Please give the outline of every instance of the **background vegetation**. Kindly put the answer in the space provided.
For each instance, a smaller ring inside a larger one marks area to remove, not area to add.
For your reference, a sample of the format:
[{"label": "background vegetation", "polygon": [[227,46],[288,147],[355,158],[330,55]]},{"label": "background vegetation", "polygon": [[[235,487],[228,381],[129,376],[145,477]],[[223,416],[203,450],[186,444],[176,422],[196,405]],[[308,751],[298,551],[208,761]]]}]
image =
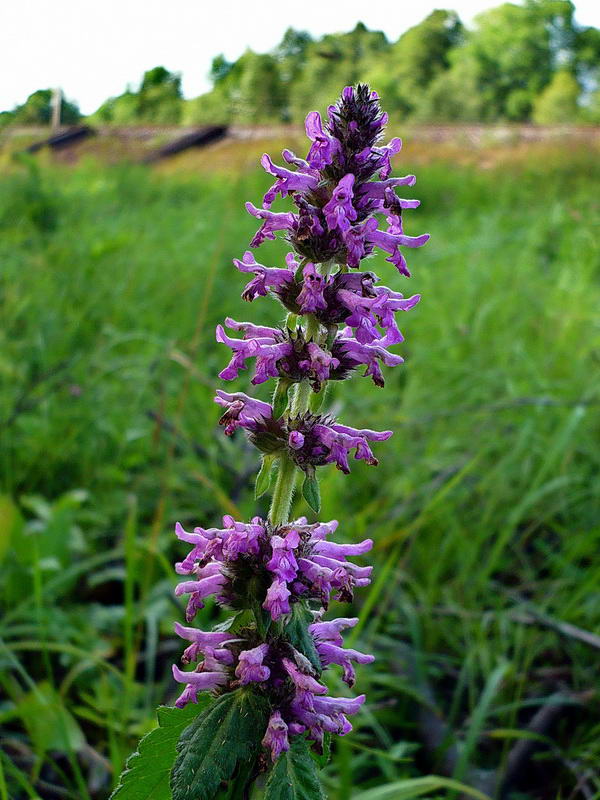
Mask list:
[{"label": "background vegetation", "polygon": [[[505,3],[477,16],[472,28],[466,28],[454,11],[437,10],[391,43],[382,32],[370,31],[361,23],[348,33],[333,33],[315,40],[306,32],[289,29],[272,53],[256,53],[249,50],[233,63],[219,55],[213,60],[211,72],[212,91],[187,101],[182,97],[180,76],[160,66],[146,72],[137,91],[130,87],[121,95],[107,100],[90,118],[91,122],[120,124],[172,124],[301,122],[312,107],[324,109],[342,86],[363,80],[379,87],[392,118],[420,122],[463,121],[531,121],[541,124],[572,122],[600,123],[600,30],[576,24],[572,0],[526,0],[521,4]],[[0,113],[0,125],[48,122],[50,90],[34,93],[21,107]],[[63,118],[67,124],[79,113],[75,104],[67,104]]]},{"label": "background vegetation", "polygon": [[[543,144],[480,150],[458,144],[438,148],[409,142],[398,172],[417,171],[421,209],[406,216],[408,233],[432,232],[432,242],[411,254],[412,280],[405,282],[379,257],[371,265],[386,284],[423,294],[423,302],[404,319],[406,365],[388,372],[386,391],[378,393],[359,376],[332,400],[337,413],[359,425],[393,427],[396,436],[380,448],[378,469],[356,462],[351,480],[332,469],[324,472],[322,517],[343,519],[340,534],[350,540],[374,537],[375,582],[338,613],[362,615],[350,641],[379,655],[375,665],[359,670],[358,684],[370,699],[351,736],[338,742],[324,776],[331,800],[459,796],[446,779],[462,781],[476,797],[502,795],[515,800],[600,797],[600,722],[597,672],[600,625],[600,469],[598,363],[600,359],[598,148]],[[155,724],[154,707],[175,697],[169,666],[182,650],[171,623],[182,616],[171,562],[182,553],[172,532],[174,522],[212,524],[225,512],[247,517],[257,511],[252,489],[257,455],[242,438],[223,438],[212,396],[227,353],[214,342],[214,326],[225,316],[276,321],[271,304],[245,305],[238,296],[244,281],[230,262],[243,251],[256,224],[243,210],[243,199],[258,200],[269,181],[255,166],[260,152],[279,150],[283,142],[225,142],[157,168],[104,166],[90,161],[71,169],[43,160],[6,163],[0,182],[0,546],[3,612],[0,623],[0,798],[105,799],[138,738]],[[260,253],[265,264],[279,264],[286,247],[272,242]],[[217,622],[219,610],[208,605],[198,624]]]}]

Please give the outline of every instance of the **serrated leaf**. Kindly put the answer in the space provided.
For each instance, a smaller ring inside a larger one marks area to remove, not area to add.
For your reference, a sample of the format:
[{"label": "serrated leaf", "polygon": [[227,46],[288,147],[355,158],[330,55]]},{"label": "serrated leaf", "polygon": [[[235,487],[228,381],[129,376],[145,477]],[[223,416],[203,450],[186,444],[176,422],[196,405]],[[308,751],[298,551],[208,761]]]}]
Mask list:
[{"label": "serrated leaf", "polygon": [[152,731],[141,740],[136,751],[128,759],[125,769],[119,778],[119,783],[109,800],[171,800],[171,792],[169,782],[171,770],[176,756],[176,746],[182,732],[211,700],[208,696],[200,699],[199,705],[190,704],[182,709],[167,707],[159,707],[156,711],[160,727]]},{"label": "serrated leaf", "polygon": [[321,502],[318,479],[314,476],[306,475],[305,479],[303,483],[302,492],[304,498],[314,512],[319,514]]},{"label": "serrated leaf", "polygon": [[266,728],[269,709],[267,701],[248,690],[242,689],[222,695],[184,730],[177,745],[177,756],[171,776],[171,785],[173,800],[212,800],[222,781],[230,780],[238,762],[250,760],[257,751]]},{"label": "serrated leaf", "polygon": [[290,620],[285,628],[285,633],[293,646],[309,660],[319,675],[322,670],[322,665],[312,637],[308,631],[308,626],[313,622],[313,618],[310,612],[301,601],[292,605],[292,614]]},{"label": "serrated leaf", "polygon": [[263,454],[261,466],[256,478],[255,489],[255,499],[258,499],[268,491],[271,483],[272,467],[273,466],[274,456],[270,454]]},{"label": "serrated leaf", "polygon": [[315,763],[311,756],[306,740],[300,737],[294,737],[291,742],[289,751],[281,754],[271,770],[266,786],[264,800],[325,800],[325,796],[321,787]]}]

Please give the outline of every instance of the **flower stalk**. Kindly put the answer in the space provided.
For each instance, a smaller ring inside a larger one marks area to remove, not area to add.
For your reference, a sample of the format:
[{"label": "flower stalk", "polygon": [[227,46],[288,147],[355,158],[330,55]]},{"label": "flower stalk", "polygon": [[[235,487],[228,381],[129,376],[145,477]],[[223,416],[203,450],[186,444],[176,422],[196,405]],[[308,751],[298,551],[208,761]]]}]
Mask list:
[{"label": "flower stalk", "polygon": [[[317,112],[310,112],[305,123],[311,147],[305,160],[284,149],[285,166],[277,166],[266,153],[260,163],[275,180],[259,208],[248,202],[245,207],[261,223],[249,246],[253,249],[281,234],[291,246],[284,265],[269,268],[257,262],[251,249],[233,264],[250,279],[241,296],[250,303],[260,296],[275,299],[288,314],[278,328],[228,318],[217,328],[216,339],[231,349],[231,359],[219,375],[224,381],[234,380],[253,363],[252,386],[276,380],[271,404],[242,393],[217,390],[216,403],[223,408],[220,424],[229,437],[241,428],[264,458],[257,482],[257,497],[268,491],[272,471],[275,475],[268,517],[242,522],[225,515],[222,528],[176,528],[176,536],[192,548],[175,570],[184,577],[175,594],[188,597],[185,626],[176,622],[176,632],[190,643],[183,653],[182,664],[196,663],[191,672],[173,666],[174,679],[185,686],[176,706],[198,702],[199,694],[209,692],[222,703],[235,691],[256,710],[256,742],[243,744],[251,755],[251,775],[271,770],[266,792],[279,773],[272,766],[293,749],[295,759],[309,745],[322,752],[325,737],[347,734],[352,728],[348,718],[359,710],[366,697],[330,697],[321,676],[332,664],[342,667],[342,678],[351,688],[355,680],[355,664],[371,663],[375,657],[343,646],[342,631],[357,624],[358,618],[324,619],[332,598],[351,603],[355,589],[369,584],[372,567],[349,560],[362,557],[373,546],[370,538],[358,543],[332,541],[338,522],[309,522],[306,516],[291,519],[297,480],[302,477],[302,496],[312,511],[320,512],[319,471],[332,463],[345,474],[350,473],[350,456],[374,466],[378,463],[371,446],[388,439],[393,432],[354,428],[323,411],[328,384],[361,374],[383,388],[385,370],[403,363],[401,356],[389,349],[404,341],[395,317],[420,301],[379,284],[379,278],[360,265],[379,248],[402,276],[410,276],[403,249],[423,246],[429,235],[411,236],[404,233],[403,211],[417,207],[419,201],[397,197],[396,188],[414,185],[414,176],[391,178],[391,157],[401,149],[399,138],[383,146],[380,141],[387,117],[381,110],[376,93],[363,85],[345,88],[336,105],[329,108],[325,124]],[[189,626],[209,595],[238,614],[225,626],[209,632]],[[189,798],[190,776],[178,781],[188,762],[180,754],[172,784],[174,800]],[[277,197],[289,198],[296,210],[271,211]],[[193,779],[202,783],[204,766]],[[234,780],[233,771],[221,780]]]}]

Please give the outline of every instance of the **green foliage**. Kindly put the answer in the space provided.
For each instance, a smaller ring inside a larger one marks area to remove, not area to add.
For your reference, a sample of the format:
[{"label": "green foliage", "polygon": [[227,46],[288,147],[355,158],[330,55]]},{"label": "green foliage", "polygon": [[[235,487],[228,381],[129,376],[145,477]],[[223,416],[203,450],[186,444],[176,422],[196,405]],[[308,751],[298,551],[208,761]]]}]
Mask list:
[{"label": "green foliage", "polygon": [[291,616],[285,627],[286,634],[294,647],[309,660],[315,670],[320,673],[322,669],[321,662],[312,637],[307,633],[307,627],[313,620],[312,614],[303,602],[293,603]]},{"label": "green foliage", "polygon": [[171,800],[170,779],[171,770],[175,759],[177,742],[185,729],[203,713],[203,709],[210,703],[208,696],[201,698],[198,705],[190,704],[182,709],[166,707],[157,708],[158,727],[142,738],[136,751],[129,757],[125,770],[121,776],[117,787],[111,796],[111,800]]},{"label": "green foliage", "polygon": [[313,511],[318,514],[320,510],[321,504],[320,492],[318,479],[315,474],[307,474],[305,476],[302,487],[302,493],[305,500]]},{"label": "green foliage", "polygon": [[266,785],[264,799],[269,800],[326,800],[321,788],[315,763],[310,753],[306,740],[299,736],[292,739],[290,749],[280,755],[270,772]]},{"label": "green foliage", "polygon": [[576,121],[579,115],[578,99],[581,93],[581,89],[575,77],[567,70],[556,72],[549,84],[535,100],[532,117],[534,122],[541,124],[567,123]]},{"label": "green foliage", "polygon": [[181,76],[177,73],[172,73],[162,66],[158,66],[144,73],[138,91],[126,90],[121,96],[110,98],[103,103],[91,117],[91,121],[119,124],[151,123],[156,124],[176,124],[180,122],[183,108],[181,85]]},{"label": "green foliage", "polygon": [[[12,121],[19,125],[46,125],[50,123],[52,111],[51,111],[52,89],[44,89],[32,93],[22,105],[16,107],[12,113]],[[82,118],[77,104],[61,97],[61,124],[72,124],[77,122]]]},{"label": "green foliage", "polygon": [[[505,771],[506,755],[517,741],[528,741],[528,722],[560,693],[571,698],[543,739],[551,743],[527,764],[517,791],[528,800],[540,793],[570,795],[584,775],[591,796],[600,790],[598,705],[584,693],[597,681],[597,649],[559,627],[566,624],[589,635],[598,629],[600,455],[598,405],[598,160],[595,145],[483,146],[477,155],[487,169],[466,166],[474,147],[453,147],[449,158],[431,161],[438,148],[409,135],[395,172],[417,172],[420,210],[405,217],[407,233],[432,232],[428,247],[409,253],[413,277],[406,283],[379,254],[368,263],[384,284],[424,298],[402,321],[404,366],[386,371],[386,390],[377,392],[359,373],[342,388],[334,385],[326,405],[358,427],[394,428],[394,437],[380,447],[378,468],[354,461],[349,479],[331,467],[321,469],[322,519],[339,518],[338,542],[373,537],[373,581],[350,605],[331,604],[329,616],[361,616],[361,625],[344,635],[357,649],[378,654],[376,662],[359,670],[356,689],[368,695],[350,736],[337,738],[321,781],[332,800],[381,788],[392,798],[399,787],[444,798],[454,790],[425,774],[442,771],[423,745],[422,717],[430,708],[447,726],[447,752],[468,752],[464,783],[478,786],[484,770]],[[226,512],[247,519],[266,512],[267,501],[253,499],[257,456],[242,436],[223,438],[214,401],[214,377],[226,360],[212,333],[226,315],[247,320],[249,307],[239,296],[245,282],[230,263],[243,252],[255,227],[239,200],[259,198],[270,181],[260,170],[234,172],[232,165],[275,150],[278,142],[231,143],[225,175],[198,170],[197,154],[182,155],[181,172],[83,164],[67,168],[40,164],[33,179],[22,164],[11,165],[0,177],[0,310],[0,484],[11,531],[1,573],[0,656],[2,762],[9,798],[70,795],[104,800],[138,740],[156,724],[152,709],[176,694],[169,670],[185,644],[173,638],[172,621],[184,615],[173,603],[174,563],[186,552],[173,536],[173,523],[215,525]],[[44,754],[36,757],[30,711],[20,700],[51,686],[86,742],[78,752],[59,731]],[[230,616],[209,603],[196,620],[204,631]],[[267,304],[250,308],[266,325],[283,323],[283,312]],[[280,265],[288,248],[282,243],[266,243],[263,264]],[[34,224],[41,195],[53,208],[53,226]],[[332,695],[344,694],[335,665],[327,673]],[[308,509],[299,492],[292,513],[298,517]],[[228,629],[237,634],[249,620],[242,613]],[[511,665],[498,681],[497,666]],[[248,390],[244,377],[232,389]]]},{"label": "green foliage", "polygon": [[173,768],[171,782],[173,800],[211,800],[215,795],[221,783],[230,779],[239,762],[248,762],[257,752],[266,728],[269,710],[266,701],[245,688],[221,696],[197,717],[183,732],[177,746],[177,757]]},{"label": "green foliage", "polygon": [[256,478],[255,491],[255,497],[258,499],[264,495],[269,490],[271,483],[273,463],[275,456],[272,454],[262,454],[261,466]]}]

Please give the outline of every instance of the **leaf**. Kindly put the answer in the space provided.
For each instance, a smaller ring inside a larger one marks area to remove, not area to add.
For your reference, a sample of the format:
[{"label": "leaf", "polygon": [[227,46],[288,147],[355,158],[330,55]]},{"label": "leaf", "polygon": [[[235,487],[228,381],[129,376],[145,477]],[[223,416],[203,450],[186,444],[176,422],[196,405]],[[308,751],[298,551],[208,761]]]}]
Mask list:
[{"label": "leaf", "polygon": [[273,397],[273,418],[277,419],[283,415],[288,405],[288,391],[292,381],[284,378],[278,378],[277,385]]},{"label": "leaf", "polygon": [[230,779],[238,762],[249,760],[257,751],[266,728],[269,709],[267,701],[245,689],[223,694],[184,730],[177,746],[177,755],[171,776],[171,786],[174,800],[212,800],[222,782]]},{"label": "leaf", "polygon": [[450,790],[459,791],[464,795],[481,800],[491,800],[488,795],[454,780],[436,776],[426,776],[420,778],[397,781],[365,791],[353,796],[353,800],[408,800],[442,790]]},{"label": "leaf", "polygon": [[274,457],[272,454],[263,454],[261,466],[256,478],[255,489],[255,499],[257,499],[264,495],[269,489],[271,482],[272,469]]},{"label": "leaf", "polygon": [[315,763],[311,756],[306,740],[300,736],[292,738],[289,751],[281,754],[271,770],[266,786],[264,800],[325,800],[325,796],[321,787]]},{"label": "leaf", "polygon": [[310,749],[310,754],[319,769],[324,768],[329,763],[331,756],[331,744],[332,734],[328,732],[325,732],[323,737],[322,752],[318,752],[313,748]]},{"label": "leaf", "polygon": [[309,660],[319,675],[322,670],[322,665],[312,637],[308,631],[308,626],[313,622],[313,618],[308,608],[301,601],[292,605],[292,616],[285,628],[285,633],[293,646]]},{"label": "leaf", "polygon": [[303,483],[302,493],[305,499],[311,508],[315,513],[319,513],[321,503],[319,485],[318,480],[315,475],[311,476],[307,474]]},{"label": "leaf", "polygon": [[16,710],[28,732],[33,743],[36,754],[41,755],[50,750],[67,753],[80,751],[85,744],[85,738],[77,722],[66,708],[60,695],[49,682],[45,681],[36,685],[35,689],[23,696],[17,706]]},{"label": "leaf", "polygon": [[0,495],[0,561],[3,560],[12,542],[13,542],[22,535],[24,524],[22,516],[18,508],[9,495]]},{"label": "leaf", "polygon": [[182,709],[167,707],[158,707],[157,712],[159,727],[147,734],[140,742],[137,749],[128,759],[125,769],[120,777],[118,785],[109,800],[171,800],[172,796],[169,783],[170,774],[176,755],[176,746],[181,733],[190,723],[192,719],[202,713],[202,708],[211,702],[210,697],[201,697],[199,705],[189,704]]}]

